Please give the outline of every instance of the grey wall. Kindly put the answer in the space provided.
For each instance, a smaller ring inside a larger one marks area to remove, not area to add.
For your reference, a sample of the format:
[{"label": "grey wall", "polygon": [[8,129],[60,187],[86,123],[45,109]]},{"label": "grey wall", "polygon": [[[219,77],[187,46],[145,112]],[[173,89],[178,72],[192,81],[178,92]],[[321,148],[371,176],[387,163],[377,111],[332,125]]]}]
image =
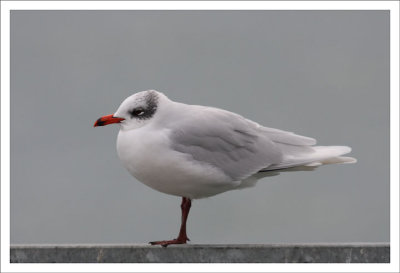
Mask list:
[{"label": "grey wall", "polygon": [[156,89],[181,102],[215,106],[239,113],[264,125],[291,131],[316,138],[321,145],[350,145],[353,149],[352,156],[358,158],[358,164],[325,166],[313,172],[286,173],[259,181],[255,188],[229,192],[193,203],[188,225],[188,234],[193,243],[288,243],[311,242],[389,242],[389,12],[385,11],[11,11],[11,243],[141,243],[159,239],[170,239],[176,236],[180,219],[179,198],[158,193],[136,181],[123,169],[116,155],[115,144],[118,126],[93,128],[94,121],[100,116],[113,113],[124,98],[135,92],[148,89]]}]

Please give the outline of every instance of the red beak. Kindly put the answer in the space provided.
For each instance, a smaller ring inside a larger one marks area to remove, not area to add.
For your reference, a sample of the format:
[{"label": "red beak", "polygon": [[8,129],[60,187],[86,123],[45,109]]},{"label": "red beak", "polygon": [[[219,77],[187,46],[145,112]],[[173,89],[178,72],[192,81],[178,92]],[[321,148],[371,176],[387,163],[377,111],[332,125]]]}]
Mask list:
[{"label": "red beak", "polygon": [[94,127],[100,126],[104,126],[109,124],[118,123],[119,123],[125,119],[123,118],[114,117],[113,115],[108,115],[106,116],[101,117],[94,123]]}]

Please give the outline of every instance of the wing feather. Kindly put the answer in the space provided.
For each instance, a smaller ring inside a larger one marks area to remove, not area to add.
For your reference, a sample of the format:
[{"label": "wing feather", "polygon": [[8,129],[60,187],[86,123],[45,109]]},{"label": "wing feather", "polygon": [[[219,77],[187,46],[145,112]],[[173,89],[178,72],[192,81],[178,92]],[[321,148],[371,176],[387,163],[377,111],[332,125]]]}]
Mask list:
[{"label": "wing feather", "polygon": [[239,181],[244,179],[273,164],[277,164],[281,161],[282,157],[280,150],[277,146],[266,134],[260,133],[260,129],[258,125],[236,114],[223,110],[214,108],[198,106],[197,111],[191,111],[192,114],[179,122],[175,123],[171,127],[171,143],[173,150],[190,155],[193,160],[209,164],[221,170],[234,181]]}]

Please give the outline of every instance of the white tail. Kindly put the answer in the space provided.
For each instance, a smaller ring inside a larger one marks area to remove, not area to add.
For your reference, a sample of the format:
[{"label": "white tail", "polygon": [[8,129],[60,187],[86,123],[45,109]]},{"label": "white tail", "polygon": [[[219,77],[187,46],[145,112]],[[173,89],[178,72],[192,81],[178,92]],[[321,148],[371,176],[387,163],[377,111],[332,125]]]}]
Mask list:
[{"label": "white tail", "polygon": [[349,157],[344,157],[340,156],[350,152],[352,148],[345,146],[295,146],[277,143],[283,151],[283,158],[281,163],[272,165],[262,171],[282,169],[301,166],[314,167],[326,164],[353,163],[357,161],[355,158]]}]

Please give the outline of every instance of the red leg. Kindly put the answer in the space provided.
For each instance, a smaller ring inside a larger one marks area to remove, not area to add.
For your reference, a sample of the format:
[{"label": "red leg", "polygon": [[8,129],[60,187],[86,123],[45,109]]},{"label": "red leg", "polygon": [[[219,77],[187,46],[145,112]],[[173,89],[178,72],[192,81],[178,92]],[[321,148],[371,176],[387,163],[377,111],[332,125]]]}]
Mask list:
[{"label": "red leg", "polygon": [[186,242],[190,240],[187,236],[186,231],[186,224],[191,205],[191,201],[189,198],[183,197],[182,196],[181,210],[182,212],[181,225],[178,237],[176,239],[170,240],[158,241],[150,242],[150,244],[155,245],[161,245],[164,247],[166,247],[171,244],[186,244]]}]

